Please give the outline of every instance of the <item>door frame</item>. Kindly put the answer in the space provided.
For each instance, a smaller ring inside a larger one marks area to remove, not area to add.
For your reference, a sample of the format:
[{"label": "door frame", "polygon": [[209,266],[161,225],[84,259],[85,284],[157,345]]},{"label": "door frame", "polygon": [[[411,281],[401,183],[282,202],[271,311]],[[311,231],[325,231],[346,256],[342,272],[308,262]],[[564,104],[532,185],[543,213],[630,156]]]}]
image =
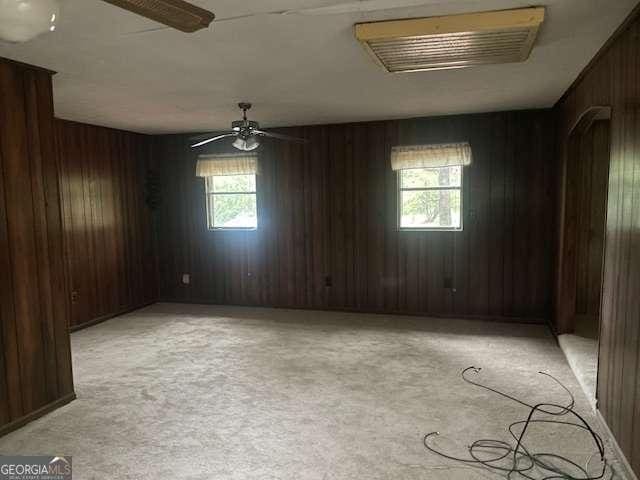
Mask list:
[{"label": "door frame", "polygon": [[[582,137],[591,127],[596,120],[606,120],[611,121],[612,111],[611,106],[592,106],[585,110],[578,118],[570,130],[564,149],[561,184],[562,192],[560,210],[560,229],[557,266],[555,314],[556,334],[573,333],[575,326],[576,300],[577,290],[577,266],[578,214],[579,210],[578,201],[575,195],[578,180],[572,173],[570,167],[580,154],[580,144]],[[611,161],[611,150],[609,156],[609,166]],[[601,298],[602,296],[602,280],[601,282]],[[606,237],[604,247],[606,250]],[[609,141],[611,146],[611,135]]]}]

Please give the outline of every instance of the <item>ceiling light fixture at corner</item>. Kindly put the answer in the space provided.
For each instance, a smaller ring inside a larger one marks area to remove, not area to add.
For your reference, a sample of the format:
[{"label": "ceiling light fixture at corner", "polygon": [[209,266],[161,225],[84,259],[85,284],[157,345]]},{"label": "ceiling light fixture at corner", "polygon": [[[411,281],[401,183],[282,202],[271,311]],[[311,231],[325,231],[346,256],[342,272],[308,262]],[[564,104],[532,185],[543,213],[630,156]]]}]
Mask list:
[{"label": "ceiling light fixture at corner", "polygon": [[390,72],[409,72],[468,67],[477,65],[522,62],[528,58],[536,38],[538,30],[544,19],[545,11],[544,7],[527,8],[436,17],[374,22],[356,24],[355,29],[356,38],[361,42],[377,63]]},{"label": "ceiling light fixture at corner", "polygon": [[55,30],[55,23],[59,16],[59,0],[0,0],[0,40],[16,43],[28,41],[44,33]]},{"label": "ceiling light fixture at corner", "polygon": [[236,138],[236,139],[233,143],[233,145],[236,149],[244,151],[251,151],[256,149],[260,146],[260,142],[255,135],[252,135],[246,138],[240,137]]}]

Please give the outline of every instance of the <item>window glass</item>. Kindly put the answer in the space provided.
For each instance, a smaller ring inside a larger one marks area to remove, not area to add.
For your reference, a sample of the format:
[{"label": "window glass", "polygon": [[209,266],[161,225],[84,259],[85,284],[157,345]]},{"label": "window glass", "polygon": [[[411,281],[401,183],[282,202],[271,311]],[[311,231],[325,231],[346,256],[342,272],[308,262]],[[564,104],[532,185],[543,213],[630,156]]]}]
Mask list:
[{"label": "window glass", "polygon": [[461,180],[462,166],[456,166],[454,167],[428,168],[421,168],[401,170],[401,188],[419,188],[442,187],[461,187]]},{"label": "window glass", "polygon": [[256,229],[258,225],[257,210],[256,178],[255,174],[246,175],[234,175],[214,176],[206,178],[207,205],[207,222],[209,229]]},{"label": "window glass", "polygon": [[215,193],[223,193],[252,192],[256,192],[256,176],[253,174],[246,175],[225,175],[210,177],[208,177],[212,183],[211,189]]},{"label": "window glass", "polygon": [[448,167],[408,169],[399,171],[399,229],[438,230],[462,230],[462,167],[458,166]]}]

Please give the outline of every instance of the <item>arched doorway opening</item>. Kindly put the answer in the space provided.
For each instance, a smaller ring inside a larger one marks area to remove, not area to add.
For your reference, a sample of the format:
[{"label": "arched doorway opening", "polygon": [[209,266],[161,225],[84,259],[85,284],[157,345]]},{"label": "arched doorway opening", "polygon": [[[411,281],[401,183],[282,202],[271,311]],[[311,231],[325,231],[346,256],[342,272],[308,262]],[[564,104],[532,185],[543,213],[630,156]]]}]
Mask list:
[{"label": "arched doorway opening", "polygon": [[571,131],[566,149],[566,160],[564,174],[564,192],[562,214],[556,320],[561,345],[567,354],[568,359],[592,402],[596,402],[597,358],[601,311],[608,183],[610,159],[610,139],[611,107],[593,107],[584,112]]}]

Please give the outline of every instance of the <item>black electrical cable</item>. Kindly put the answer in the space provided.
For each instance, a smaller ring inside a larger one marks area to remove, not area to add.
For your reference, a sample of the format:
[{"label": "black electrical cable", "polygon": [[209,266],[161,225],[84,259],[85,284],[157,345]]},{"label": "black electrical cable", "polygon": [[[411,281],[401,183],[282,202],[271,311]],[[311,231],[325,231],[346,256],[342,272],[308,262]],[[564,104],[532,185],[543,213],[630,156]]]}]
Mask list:
[{"label": "black electrical cable", "polygon": [[[583,424],[572,424],[568,422],[561,422],[550,420],[544,421],[544,423],[552,423],[566,425],[572,425],[586,429],[591,435],[598,449],[602,463],[602,471],[600,475],[596,477],[589,476],[587,472],[574,462],[567,458],[554,454],[542,454],[546,456],[551,456],[564,461],[578,468],[586,476],[582,477],[574,477],[563,472],[549,467],[548,465],[538,460],[541,455],[539,454],[533,456],[534,461],[540,466],[545,469],[553,472],[559,475],[544,477],[545,480],[558,479],[583,480],[598,480],[604,477],[607,463],[604,454],[604,447],[601,439],[592,429],[586,420],[573,410],[569,410],[566,414],[571,414],[577,418]],[[514,452],[514,463],[517,459],[517,453],[522,445],[522,441],[528,428],[531,423],[541,423],[541,421],[533,420],[533,415],[538,411],[545,412],[544,407],[563,408],[557,405],[548,403],[541,403],[533,407],[530,412],[520,434],[517,438],[517,443]],[[513,436],[512,423],[508,429]]]},{"label": "black electrical cable", "polygon": [[[528,408],[529,412],[527,419],[513,422],[506,427],[515,442],[515,447],[510,443],[502,440],[488,439],[478,439],[467,447],[469,458],[461,458],[436,449],[428,443],[432,437],[438,436],[440,432],[432,432],[425,435],[423,441],[425,448],[435,454],[447,459],[486,468],[492,471],[505,473],[508,480],[515,479],[517,475],[528,480],[600,480],[605,477],[608,465],[605,456],[603,439],[595,432],[584,418],[574,411],[575,399],[570,390],[556,378],[546,372],[537,372],[552,379],[570,396],[568,405],[560,405],[553,403],[541,403],[533,405],[500,390],[468,378],[468,372],[479,373],[481,369],[472,366],[463,370],[461,376],[465,382],[492,392]],[[563,426],[577,429],[588,432],[597,448],[584,468],[572,459],[550,452],[530,452],[526,447],[524,441],[527,431],[532,424]],[[591,458],[599,453],[602,469],[598,476],[592,476],[587,472]],[[568,415],[573,416],[572,422],[558,419],[543,419],[533,418],[537,413],[556,417]],[[516,433],[514,429],[522,425],[520,432]],[[567,471],[567,467],[573,470],[571,474]],[[576,476],[576,472],[581,476]]]},{"label": "black electrical cable", "polygon": [[[535,407],[515,397],[493,388],[469,379],[466,375],[468,371],[472,371],[477,374],[483,369],[472,366],[463,370],[461,374],[464,381],[468,383],[485,389],[509,399],[529,408]],[[552,412],[541,410],[544,413],[552,415],[563,415],[575,407],[575,398],[569,389],[564,386],[556,377],[544,372],[537,372],[540,374],[549,377],[565,390],[571,399],[568,405],[563,407],[557,407],[560,409],[556,412]]]}]

